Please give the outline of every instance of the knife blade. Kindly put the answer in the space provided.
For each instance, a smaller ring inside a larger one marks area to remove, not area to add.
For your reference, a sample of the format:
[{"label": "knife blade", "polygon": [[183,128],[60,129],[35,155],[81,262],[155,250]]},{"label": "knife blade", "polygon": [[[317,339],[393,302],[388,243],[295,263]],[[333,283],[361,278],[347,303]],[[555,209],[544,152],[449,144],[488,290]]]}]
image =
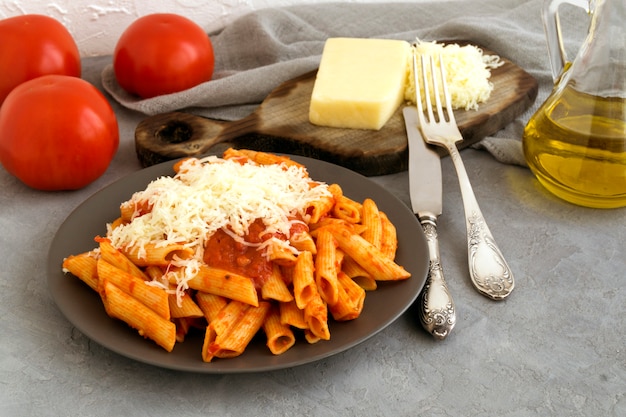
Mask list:
[{"label": "knife blade", "polygon": [[442,214],[442,175],[440,157],[438,153],[429,147],[423,139],[419,129],[419,124],[416,107],[408,106],[403,109],[408,141],[409,155],[409,188],[411,205],[421,224],[426,237],[429,254],[429,264],[427,280],[420,296],[420,320],[422,327],[437,339],[444,339],[452,330],[456,322],[456,312],[455,305],[444,278],[440,257],[437,229],[437,217]]}]

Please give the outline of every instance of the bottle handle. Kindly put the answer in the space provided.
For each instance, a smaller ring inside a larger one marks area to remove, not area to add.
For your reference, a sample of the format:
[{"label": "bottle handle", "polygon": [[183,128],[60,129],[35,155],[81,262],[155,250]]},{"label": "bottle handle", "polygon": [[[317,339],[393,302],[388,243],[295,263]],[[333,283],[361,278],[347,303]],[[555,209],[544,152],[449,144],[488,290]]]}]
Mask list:
[{"label": "bottle handle", "polygon": [[546,35],[548,50],[552,72],[553,79],[557,80],[565,67],[568,59],[564,48],[558,11],[561,4],[566,3],[585,9],[589,14],[591,0],[544,0],[542,11],[542,17],[544,29]]}]

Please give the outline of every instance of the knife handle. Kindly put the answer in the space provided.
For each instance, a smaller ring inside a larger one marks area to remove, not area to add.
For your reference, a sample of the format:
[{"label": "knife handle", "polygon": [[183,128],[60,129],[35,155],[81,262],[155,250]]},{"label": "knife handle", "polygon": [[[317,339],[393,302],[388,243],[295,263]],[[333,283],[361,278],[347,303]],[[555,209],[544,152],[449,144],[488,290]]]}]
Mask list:
[{"label": "knife handle", "polygon": [[428,216],[424,216],[419,219],[422,226],[427,240],[427,244],[429,252],[429,266],[427,279],[420,297],[420,321],[424,329],[433,335],[433,337],[440,340],[445,338],[452,330],[456,323],[456,314],[455,305],[444,278],[443,272],[440,259],[436,219],[435,217]]}]

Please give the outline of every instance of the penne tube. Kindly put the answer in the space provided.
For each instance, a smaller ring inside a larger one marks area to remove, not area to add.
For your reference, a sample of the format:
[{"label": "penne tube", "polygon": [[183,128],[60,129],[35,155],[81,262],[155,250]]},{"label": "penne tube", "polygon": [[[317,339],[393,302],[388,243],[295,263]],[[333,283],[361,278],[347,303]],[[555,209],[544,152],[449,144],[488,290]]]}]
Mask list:
[{"label": "penne tube", "polygon": [[282,323],[281,318],[281,313],[278,307],[273,306],[268,313],[264,323],[263,324],[263,329],[267,338],[267,346],[274,355],[282,354],[292,347],[295,343],[295,336],[289,325]]},{"label": "penne tube", "polygon": [[95,239],[99,244],[100,252],[102,259],[103,259],[110,264],[124,271],[145,281],[150,279],[145,273],[127,257],[113,246],[108,239],[99,237]]},{"label": "penne tube", "polygon": [[170,353],[174,346],[176,339],[176,327],[173,322],[160,316],[133,297],[128,294],[104,278],[100,290],[100,294],[104,304],[106,312],[109,316],[123,321],[133,328],[137,330],[141,336],[151,339]]},{"label": "penne tube", "polygon": [[309,225],[311,234],[315,239],[319,230],[320,229],[327,226],[332,226],[345,227],[352,231],[353,233],[358,234],[362,234],[365,229],[365,226],[359,223],[350,223],[344,220],[333,217],[325,217],[318,222],[314,224]]},{"label": "penne tube", "polygon": [[204,314],[202,310],[196,303],[188,292],[183,292],[180,297],[173,293],[168,294],[168,301],[171,318],[193,318],[204,317]]},{"label": "penne tube", "polygon": [[215,356],[219,358],[230,358],[238,356],[242,354],[249,343],[262,327],[265,321],[271,306],[269,302],[261,301],[258,307],[249,306],[236,324],[216,339],[214,344],[218,346],[215,351]]},{"label": "penne tube", "polygon": [[404,268],[382,254],[375,246],[368,242],[362,236],[351,233],[348,229],[339,227],[329,227],[342,250],[369,273],[375,280],[398,280],[410,278],[410,274]]},{"label": "penne tube", "polygon": [[368,198],[363,201],[362,208],[362,224],[366,227],[361,236],[366,240],[379,249],[381,248],[382,234],[382,223],[380,217],[378,208],[375,202],[371,199]]},{"label": "penne tube", "polygon": [[78,255],[71,255],[64,259],[62,266],[64,270],[71,273],[89,286],[93,291],[98,291],[98,285],[97,262],[96,254],[93,252],[86,252]]},{"label": "penne tube", "polygon": [[358,318],[363,308],[365,296],[365,290],[357,284],[349,277],[344,273],[341,272],[338,274],[339,290],[338,302],[334,305],[328,307],[331,314],[336,321],[343,321],[352,320]]},{"label": "penne tube", "polygon": [[205,362],[210,362],[215,356],[220,346],[216,343],[218,338],[221,337],[233,327],[237,324],[241,317],[250,306],[248,304],[236,301],[231,301],[220,311],[213,321],[212,320],[206,328],[202,351],[202,357]]},{"label": "penne tube", "polygon": [[292,249],[288,247],[288,241],[282,241],[276,238],[273,238],[268,242],[267,251],[268,260],[279,265],[287,266],[295,264],[297,256]]},{"label": "penne tube", "polygon": [[292,326],[300,329],[304,329],[309,328],[304,317],[304,310],[299,308],[296,304],[295,300],[288,302],[283,302],[279,303],[280,318],[282,324]]},{"label": "penne tube", "polygon": [[346,256],[343,261],[341,270],[360,286],[367,291],[372,291],[377,289],[377,283],[375,279],[363,268],[358,264],[351,258]]},{"label": "penne tube", "polygon": [[343,195],[339,196],[341,197],[336,198],[335,204],[332,210],[333,215],[337,218],[343,220],[347,222],[356,224],[361,222],[362,208],[361,204]]},{"label": "penne tube", "polygon": [[337,268],[336,263],[336,245],[332,234],[326,229],[320,229],[316,242],[318,248],[317,255],[315,259],[315,269],[314,271],[317,288],[322,298],[327,304],[332,305],[337,302],[338,296]]},{"label": "penne tube", "polygon": [[328,308],[326,304],[318,294],[317,296],[312,298],[306,306],[304,310],[304,316],[308,326],[308,329],[316,336],[323,340],[330,340],[330,333],[327,320],[328,318]]},{"label": "penne tube", "polygon": [[263,299],[268,300],[272,299],[278,301],[287,302],[293,300],[294,298],[283,279],[280,267],[275,263],[272,268],[272,272],[267,279],[262,285],[261,290],[261,295]]},{"label": "penne tube", "polygon": [[234,300],[240,301],[254,306],[258,306],[258,296],[253,282],[250,278],[220,269],[201,265],[198,274],[187,281],[189,287],[199,291],[222,296]]},{"label": "penne tube", "polygon": [[310,214],[309,223],[315,223],[328,214],[333,208],[335,204],[335,200],[333,196],[324,196],[310,203],[306,209],[306,212]]},{"label": "penne tube", "polygon": [[236,150],[232,148],[228,148],[223,154],[223,159],[234,159],[243,163],[250,160],[260,165],[264,165],[283,164],[287,166],[305,167],[303,165],[293,160],[288,157],[265,152],[262,152],[245,149]]},{"label": "penne tube", "polygon": [[384,255],[390,259],[395,259],[398,244],[396,227],[392,223],[384,212],[381,211],[380,213],[382,229],[381,246],[381,251]]},{"label": "penne tube", "polygon": [[308,251],[312,253],[312,254],[316,254],[316,249],[317,251],[316,245],[311,234],[307,231],[301,231],[303,232],[294,233],[290,238],[290,242],[293,247],[299,251]]},{"label": "penne tube", "polygon": [[307,329],[304,331],[305,339],[309,344],[314,344],[320,341],[322,339],[316,335],[312,333],[310,329]]},{"label": "penne tube", "polygon": [[134,264],[140,267],[145,267],[151,265],[162,266],[164,267],[169,265],[173,259],[178,258],[183,259],[187,259],[193,256],[193,250],[181,244],[173,244],[165,246],[159,246],[155,244],[149,243],[141,247],[133,246],[122,248],[121,252],[125,254]]},{"label": "penne tube", "polygon": [[317,295],[317,286],[314,279],[314,266],[311,252],[300,252],[293,271],[293,288],[294,296],[298,308],[304,309],[311,299]]},{"label": "penne tube", "polygon": [[332,195],[334,199],[337,199],[343,196],[343,190],[339,184],[335,183],[328,185],[328,190]]},{"label": "penne tube", "polygon": [[218,295],[201,292],[197,292],[195,296],[196,302],[200,308],[203,312],[204,316],[208,323],[210,323],[215,320],[219,313],[228,303],[227,299],[223,297]]},{"label": "penne tube", "polygon": [[110,264],[103,259],[99,259],[97,263],[97,270],[100,281],[106,280],[127,294],[131,296],[161,317],[168,320],[170,319],[170,314],[168,298],[168,294],[163,289],[153,286],[148,285],[145,281],[130,274]]}]

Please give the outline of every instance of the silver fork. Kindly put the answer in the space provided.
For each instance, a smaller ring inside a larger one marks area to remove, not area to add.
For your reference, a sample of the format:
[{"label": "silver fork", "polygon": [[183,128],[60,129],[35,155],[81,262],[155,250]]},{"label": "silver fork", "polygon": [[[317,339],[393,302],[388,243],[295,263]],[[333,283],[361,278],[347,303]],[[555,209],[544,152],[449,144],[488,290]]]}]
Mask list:
[{"label": "silver fork", "polygon": [[[463,139],[456,123],[451,104],[450,94],[448,90],[443,62],[439,56],[440,79],[437,76],[436,65],[432,56],[426,58],[421,56],[421,83],[424,89],[424,106],[422,102],[420,87],[417,82],[419,77],[415,75],[418,115],[420,130],[427,143],[444,147],[449,153],[455,167],[459,181],[465,213],[468,244],[468,260],[470,276],[473,284],[480,293],[494,300],[502,300],[510,294],[514,287],[514,277],[495,241],[486,223],[475,196],[467,173],[456,144]],[[431,103],[430,86],[433,90],[436,110],[435,115]],[[440,82],[442,87],[445,104],[445,113],[440,98]],[[428,70],[430,66],[430,76]]]}]

